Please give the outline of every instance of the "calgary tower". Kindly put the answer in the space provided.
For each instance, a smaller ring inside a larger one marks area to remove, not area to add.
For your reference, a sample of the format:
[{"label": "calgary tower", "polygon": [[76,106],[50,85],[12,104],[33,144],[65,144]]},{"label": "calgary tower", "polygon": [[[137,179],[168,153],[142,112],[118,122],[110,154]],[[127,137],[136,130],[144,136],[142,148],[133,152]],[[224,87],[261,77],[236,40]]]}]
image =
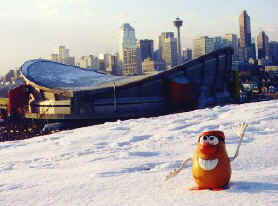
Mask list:
[{"label": "calgary tower", "polygon": [[181,55],[182,57],[181,52],[181,48],[180,33],[180,28],[183,24],[183,22],[180,18],[176,18],[174,22],[173,22],[175,27],[177,28],[177,37],[178,35],[177,42],[178,58],[178,63],[182,62],[181,61]]}]

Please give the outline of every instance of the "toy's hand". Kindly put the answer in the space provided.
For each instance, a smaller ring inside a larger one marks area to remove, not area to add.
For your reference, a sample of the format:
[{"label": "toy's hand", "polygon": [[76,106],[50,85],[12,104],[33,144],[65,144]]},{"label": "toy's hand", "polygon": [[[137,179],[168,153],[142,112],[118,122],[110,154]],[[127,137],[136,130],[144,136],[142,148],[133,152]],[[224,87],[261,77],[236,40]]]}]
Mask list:
[{"label": "toy's hand", "polygon": [[240,123],[236,131],[236,134],[241,138],[243,138],[247,127],[249,125],[245,122],[241,122],[243,123]]},{"label": "toy's hand", "polygon": [[237,147],[236,152],[234,156],[235,157],[231,157],[230,160],[231,161],[235,160],[239,153],[239,149],[243,139],[246,129],[248,125],[246,122],[241,122],[238,127],[236,131],[235,130],[236,134],[240,137],[240,140]]},{"label": "toy's hand", "polygon": [[166,176],[165,181],[169,180],[171,178],[176,176],[179,172],[178,173],[177,169],[175,169],[172,171]]},{"label": "toy's hand", "polygon": [[186,165],[188,162],[192,161],[192,158],[187,158],[189,159],[184,160],[182,164],[179,169],[175,169],[166,176],[165,181],[169,180],[169,179],[178,175]]}]

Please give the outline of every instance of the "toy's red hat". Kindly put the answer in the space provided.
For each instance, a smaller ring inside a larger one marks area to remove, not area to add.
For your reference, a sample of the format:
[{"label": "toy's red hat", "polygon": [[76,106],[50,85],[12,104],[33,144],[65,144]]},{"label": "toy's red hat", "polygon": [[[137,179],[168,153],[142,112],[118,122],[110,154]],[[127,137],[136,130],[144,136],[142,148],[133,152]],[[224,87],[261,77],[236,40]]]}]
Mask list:
[{"label": "toy's red hat", "polygon": [[221,131],[215,130],[211,130],[213,131],[208,131],[201,133],[201,135],[199,137],[200,140],[200,137],[207,136],[216,136],[220,138],[224,141],[225,140],[225,136],[223,132]]}]

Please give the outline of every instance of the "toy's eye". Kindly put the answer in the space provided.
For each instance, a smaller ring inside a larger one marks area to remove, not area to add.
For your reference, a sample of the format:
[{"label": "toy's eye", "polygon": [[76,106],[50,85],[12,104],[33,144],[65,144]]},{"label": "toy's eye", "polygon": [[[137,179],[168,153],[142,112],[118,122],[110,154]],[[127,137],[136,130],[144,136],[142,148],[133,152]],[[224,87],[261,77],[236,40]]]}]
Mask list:
[{"label": "toy's eye", "polygon": [[205,144],[203,143],[208,141],[208,137],[206,136],[204,136],[200,138],[200,143],[203,144]]},{"label": "toy's eye", "polygon": [[213,136],[209,136],[208,140],[209,142],[209,144],[216,145],[220,142],[219,141],[217,137]]}]

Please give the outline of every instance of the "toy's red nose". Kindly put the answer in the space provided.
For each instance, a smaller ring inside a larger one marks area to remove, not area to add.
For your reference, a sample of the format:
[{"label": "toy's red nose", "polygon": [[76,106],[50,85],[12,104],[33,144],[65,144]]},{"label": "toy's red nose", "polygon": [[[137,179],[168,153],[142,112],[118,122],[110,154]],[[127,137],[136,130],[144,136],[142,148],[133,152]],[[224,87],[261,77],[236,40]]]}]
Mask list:
[{"label": "toy's red nose", "polygon": [[217,147],[213,145],[207,144],[209,143],[204,143],[200,148],[200,152],[206,155],[212,155],[216,153],[217,151]]}]

